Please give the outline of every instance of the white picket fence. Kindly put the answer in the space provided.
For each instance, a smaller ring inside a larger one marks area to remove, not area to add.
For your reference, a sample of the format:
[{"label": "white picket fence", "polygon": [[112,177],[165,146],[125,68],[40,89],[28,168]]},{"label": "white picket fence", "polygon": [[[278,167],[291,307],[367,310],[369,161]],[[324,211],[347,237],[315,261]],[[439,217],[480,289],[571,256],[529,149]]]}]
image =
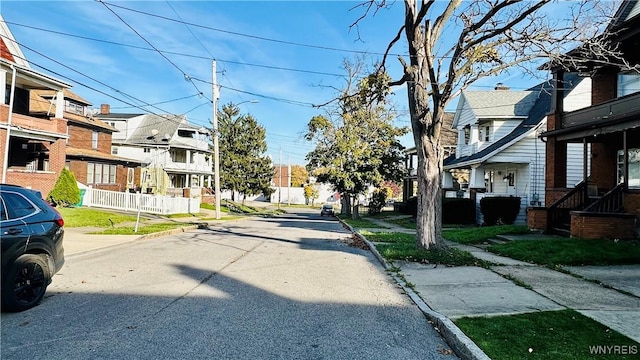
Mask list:
[{"label": "white picket fence", "polygon": [[82,202],[83,206],[105,208],[126,211],[137,211],[162,215],[194,213],[199,213],[201,200],[199,197],[194,198],[176,197],[113,191],[94,189],[89,187],[85,189],[85,193]]}]

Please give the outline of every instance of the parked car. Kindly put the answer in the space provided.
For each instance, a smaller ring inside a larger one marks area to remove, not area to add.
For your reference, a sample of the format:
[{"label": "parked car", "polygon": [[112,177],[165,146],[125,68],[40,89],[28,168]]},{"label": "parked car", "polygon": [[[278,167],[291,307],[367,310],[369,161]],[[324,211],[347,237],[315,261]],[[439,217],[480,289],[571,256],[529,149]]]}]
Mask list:
[{"label": "parked car", "polygon": [[42,198],[40,192],[13,185],[1,184],[0,189],[0,221],[1,265],[1,289],[2,311],[22,311],[38,305],[44,296],[47,287],[51,282],[52,276],[60,270],[64,263],[63,237],[64,233],[64,220],[58,211]]},{"label": "parked car", "polygon": [[329,204],[324,204],[321,209],[321,216],[326,216],[324,215],[330,216],[334,216],[334,210],[333,205]]}]

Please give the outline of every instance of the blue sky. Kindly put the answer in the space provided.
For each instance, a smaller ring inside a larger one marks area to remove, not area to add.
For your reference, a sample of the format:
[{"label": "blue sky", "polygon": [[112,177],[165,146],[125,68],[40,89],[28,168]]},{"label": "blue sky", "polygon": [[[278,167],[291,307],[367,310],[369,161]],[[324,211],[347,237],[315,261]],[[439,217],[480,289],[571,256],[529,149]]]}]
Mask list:
[{"label": "blue sky", "polygon": [[[324,112],[311,105],[324,103],[335,97],[335,88],[343,87],[345,71],[341,68],[345,58],[352,59],[357,52],[368,52],[371,64],[383,53],[403,22],[404,4],[399,0],[390,8],[360,21],[358,31],[349,27],[363,14],[356,1],[145,1],[131,2],[112,0],[104,3],[93,1],[24,1],[2,0],[0,11],[33,68],[74,84],[72,90],[99,108],[102,103],[109,103],[113,112],[145,112],[187,114],[189,121],[195,124],[209,126],[212,116],[212,60],[217,59],[217,83],[221,86],[218,106],[232,102],[240,105],[241,112],[253,115],[266,129],[270,155],[279,162],[305,165],[304,157],[313,147],[301,137],[310,118]],[[512,74],[479,82],[475,89],[488,88],[502,81],[516,89],[522,89],[539,81]],[[406,89],[397,87],[395,101],[406,114]],[[392,57],[389,62],[392,78],[400,77],[398,61]],[[392,49],[394,53],[405,53],[406,46],[401,42]],[[409,126],[408,117],[400,115],[397,125]],[[402,138],[404,146],[413,146],[411,135]],[[128,104],[140,105],[144,110],[133,108]],[[449,107],[455,108],[456,100]]]}]

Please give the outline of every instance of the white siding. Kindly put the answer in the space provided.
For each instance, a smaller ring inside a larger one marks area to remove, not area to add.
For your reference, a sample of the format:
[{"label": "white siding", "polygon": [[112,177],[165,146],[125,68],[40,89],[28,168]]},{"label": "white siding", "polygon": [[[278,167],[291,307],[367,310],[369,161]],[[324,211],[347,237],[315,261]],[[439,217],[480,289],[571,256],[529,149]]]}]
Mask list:
[{"label": "white siding", "polygon": [[[583,163],[584,159],[583,154],[583,144],[571,143],[567,145],[567,187],[572,188],[584,179],[583,168]],[[587,161],[587,173],[589,176],[590,170],[590,161]],[[587,159],[590,159],[590,146],[589,144],[587,155]]]},{"label": "white siding", "polygon": [[591,89],[592,83],[591,78],[584,78],[575,87],[570,93],[565,96],[564,103],[564,111],[568,112],[578,110],[587,107],[591,105]]}]

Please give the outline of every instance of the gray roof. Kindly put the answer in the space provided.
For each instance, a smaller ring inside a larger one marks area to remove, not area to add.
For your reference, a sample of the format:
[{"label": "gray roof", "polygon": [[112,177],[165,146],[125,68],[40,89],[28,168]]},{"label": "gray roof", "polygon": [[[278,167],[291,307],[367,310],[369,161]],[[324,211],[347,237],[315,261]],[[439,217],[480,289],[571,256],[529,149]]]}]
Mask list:
[{"label": "gray roof", "polygon": [[493,90],[495,91],[464,91],[461,93],[477,118],[503,117],[527,117],[538,96],[537,92],[531,91]]},{"label": "gray roof", "polygon": [[129,144],[168,145],[171,138],[175,133],[182,122],[186,120],[184,116],[170,115],[163,115],[147,114],[144,117],[140,125],[125,142]]},{"label": "gray roof", "polygon": [[[457,164],[481,162],[487,157],[498,153],[503,147],[508,145],[533,129],[544,119],[551,109],[551,105],[553,88],[549,80],[527,90],[535,95],[536,102],[530,108],[525,120],[510,133],[502,138],[494,142],[483,150],[465,157],[461,157],[457,159],[453,155],[444,160],[444,166],[448,168],[455,168]],[[569,94],[571,89],[581,82],[582,78],[573,73],[567,73],[564,78],[565,83],[563,86],[566,91],[564,92],[565,96]],[[477,103],[477,106],[488,106],[485,104],[481,103]],[[490,101],[489,96],[486,101]]]}]

